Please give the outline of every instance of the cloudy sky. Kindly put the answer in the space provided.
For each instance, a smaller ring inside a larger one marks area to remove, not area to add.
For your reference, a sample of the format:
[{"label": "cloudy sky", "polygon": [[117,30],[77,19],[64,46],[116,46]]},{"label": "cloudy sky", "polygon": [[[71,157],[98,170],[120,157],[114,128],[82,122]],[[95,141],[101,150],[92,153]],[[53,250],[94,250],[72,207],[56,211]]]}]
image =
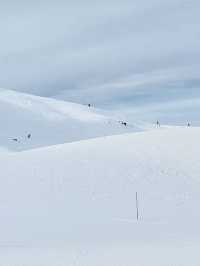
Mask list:
[{"label": "cloudy sky", "polygon": [[149,96],[155,93],[165,98],[163,91],[171,89],[173,95],[185,95],[189,93],[196,97],[200,90],[200,78],[199,74],[200,64],[200,0],[107,0],[95,1],[84,0],[42,1],[0,0],[0,87],[18,90],[39,95],[56,97],[77,102],[85,102],[92,101],[99,105],[124,102],[128,102],[145,94]]}]

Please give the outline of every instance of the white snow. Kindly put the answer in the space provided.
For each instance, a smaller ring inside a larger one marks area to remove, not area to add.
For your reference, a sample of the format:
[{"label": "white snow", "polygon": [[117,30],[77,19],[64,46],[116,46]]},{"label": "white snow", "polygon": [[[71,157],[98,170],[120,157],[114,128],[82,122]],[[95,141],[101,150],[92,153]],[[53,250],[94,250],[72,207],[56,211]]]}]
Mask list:
[{"label": "white snow", "polygon": [[[104,111],[98,110],[93,107],[89,108],[88,106],[47,98],[16,92],[10,90],[0,89],[0,125],[2,125],[0,132],[0,148],[12,151],[19,151],[44,146],[82,140],[85,139],[129,132],[142,130],[135,125],[133,125],[126,127],[120,124],[117,119]],[[28,134],[31,134],[31,139],[27,138]]]},{"label": "white snow", "polygon": [[[64,1],[1,1],[0,10],[1,21],[0,26],[1,37],[0,48],[0,86],[14,90],[0,89],[0,266],[200,266],[200,233],[200,81],[199,77],[200,59],[199,46],[200,0],[160,0],[90,1],[86,0]],[[136,192],[138,196],[139,220],[136,219]],[[161,126],[155,125],[158,120]]]},{"label": "white snow", "polygon": [[[156,129],[144,132],[105,137],[16,153],[0,154],[1,173],[0,184],[0,225],[1,245],[0,254],[2,265],[122,265],[199,265],[199,256],[200,234],[199,230],[200,214],[199,210],[200,200],[200,163],[199,128],[186,128],[170,127]],[[136,190],[139,197],[139,221],[136,220],[135,199]]]},{"label": "white snow", "polygon": [[[6,90],[0,89],[0,162],[0,261],[2,265],[26,265],[31,266],[46,265],[50,266],[61,265],[91,266],[95,265],[124,266],[134,265],[145,266],[173,265],[178,266],[199,265],[200,233],[199,229],[200,217],[199,207],[200,203],[200,145],[198,141],[200,134],[200,127],[187,127],[187,114],[193,117],[192,124],[198,125],[198,116],[192,107],[198,108],[199,99],[193,100],[170,101],[164,106],[155,102],[135,106],[130,113],[125,109],[121,112],[107,111],[88,106]],[[177,126],[164,125],[160,119],[161,127],[156,127],[155,122],[157,118],[165,117],[171,121],[170,114],[174,114],[173,122]],[[136,191],[139,199],[139,220],[136,219]],[[120,121],[128,122],[127,126],[122,125]]]}]

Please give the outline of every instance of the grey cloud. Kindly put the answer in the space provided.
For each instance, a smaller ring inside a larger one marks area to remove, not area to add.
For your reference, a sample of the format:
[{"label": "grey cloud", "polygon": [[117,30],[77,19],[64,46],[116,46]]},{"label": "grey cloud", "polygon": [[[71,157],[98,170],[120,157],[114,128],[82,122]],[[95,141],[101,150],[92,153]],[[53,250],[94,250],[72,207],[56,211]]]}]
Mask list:
[{"label": "grey cloud", "polygon": [[[1,19],[0,28],[0,35],[1,39],[0,46],[0,87],[9,88],[47,96],[60,97],[70,100],[81,102],[90,99],[99,104],[120,102],[129,97],[134,97],[135,88],[146,90],[151,86],[166,88],[171,81],[177,87],[180,80],[190,81],[194,79],[197,83],[196,67],[199,63],[200,56],[199,45],[200,22],[199,13],[200,3],[196,0],[187,1],[171,0],[155,0],[83,1],[79,0],[73,1],[13,1],[9,0],[1,3],[0,14]],[[154,76],[161,72],[168,78],[161,81]],[[143,85],[134,85],[138,75],[142,76]],[[130,86],[126,87],[120,80],[131,81]],[[180,68],[189,68],[180,72]]]}]

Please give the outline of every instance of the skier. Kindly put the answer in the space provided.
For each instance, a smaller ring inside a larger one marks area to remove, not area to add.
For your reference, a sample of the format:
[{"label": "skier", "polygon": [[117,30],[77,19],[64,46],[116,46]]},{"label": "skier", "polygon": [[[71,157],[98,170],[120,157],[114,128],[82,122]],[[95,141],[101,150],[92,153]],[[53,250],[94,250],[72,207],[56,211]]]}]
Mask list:
[{"label": "skier", "polygon": [[160,123],[157,119],[156,125],[159,127],[160,127]]},{"label": "skier", "polygon": [[187,126],[190,127],[192,125],[188,122]]},{"label": "skier", "polygon": [[31,138],[31,134],[28,134],[27,137],[29,140]]},{"label": "skier", "polygon": [[127,123],[123,121],[120,123],[125,126],[127,126]]}]

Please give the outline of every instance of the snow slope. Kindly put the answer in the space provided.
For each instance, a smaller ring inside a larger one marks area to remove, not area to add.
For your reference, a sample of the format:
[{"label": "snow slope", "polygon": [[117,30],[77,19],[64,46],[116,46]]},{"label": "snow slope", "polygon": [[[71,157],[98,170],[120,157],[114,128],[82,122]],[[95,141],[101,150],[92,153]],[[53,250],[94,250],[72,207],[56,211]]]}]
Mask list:
[{"label": "snow slope", "polygon": [[[10,150],[19,151],[37,147],[69,142],[101,136],[110,135],[139,130],[136,126],[126,127],[120,124],[117,119],[115,119],[104,112],[87,106],[46,98],[15,92],[10,90],[0,89],[0,123],[2,126],[0,132],[0,148]],[[27,138],[28,134],[31,134],[31,139]]]},{"label": "snow slope", "polygon": [[[88,265],[159,265],[199,265],[200,261],[199,257],[200,235],[199,227],[200,217],[199,207],[200,203],[200,162],[200,146],[198,140],[200,133],[200,128],[172,128],[160,128],[146,132],[107,137],[55,146],[17,153],[0,154],[1,171],[0,176],[0,254],[2,265]],[[139,198],[139,221],[136,220],[135,199],[136,190]]]}]

